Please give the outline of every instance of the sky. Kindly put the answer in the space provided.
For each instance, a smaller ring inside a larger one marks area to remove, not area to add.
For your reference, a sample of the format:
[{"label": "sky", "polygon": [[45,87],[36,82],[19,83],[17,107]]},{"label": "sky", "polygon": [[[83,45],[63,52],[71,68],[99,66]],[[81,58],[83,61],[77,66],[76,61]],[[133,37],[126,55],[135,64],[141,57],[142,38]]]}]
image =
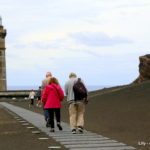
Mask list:
[{"label": "sky", "polygon": [[2,24],[7,31],[6,42],[6,49],[7,83],[8,86],[25,86],[34,85],[38,86],[45,77],[45,73],[48,71],[52,72],[53,76],[57,77],[61,85],[64,85],[68,78],[69,72],[75,72],[77,76],[82,78],[87,85],[105,85],[109,86],[129,84],[137,78],[139,74],[138,70],[139,56],[145,55],[150,53],[150,21],[149,17],[150,13],[150,0],[20,0],[0,0],[0,15],[2,18]]}]

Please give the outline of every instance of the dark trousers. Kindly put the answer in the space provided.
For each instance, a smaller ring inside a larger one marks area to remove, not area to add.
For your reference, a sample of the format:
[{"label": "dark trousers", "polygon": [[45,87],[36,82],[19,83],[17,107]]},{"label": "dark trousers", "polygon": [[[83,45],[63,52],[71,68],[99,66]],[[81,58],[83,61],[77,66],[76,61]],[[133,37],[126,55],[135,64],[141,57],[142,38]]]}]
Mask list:
[{"label": "dark trousers", "polygon": [[60,113],[60,108],[50,108],[48,109],[47,109],[49,113],[49,118],[50,116],[49,121],[49,123],[52,129],[53,127],[54,129],[54,115],[55,115],[57,123],[60,123],[61,116]]},{"label": "dark trousers", "polygon": [[34,105],[34,99],[30,99],[30,104],[33,105]]}]

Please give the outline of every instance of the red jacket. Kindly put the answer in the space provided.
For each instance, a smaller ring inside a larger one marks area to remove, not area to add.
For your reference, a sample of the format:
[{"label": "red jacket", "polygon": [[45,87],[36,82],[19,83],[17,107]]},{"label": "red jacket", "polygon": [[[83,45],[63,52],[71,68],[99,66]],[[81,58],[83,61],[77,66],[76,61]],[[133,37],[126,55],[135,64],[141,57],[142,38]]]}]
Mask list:
[{"label": "red jacket", "polygon": [[44,109],[51,108],[61,108],[61,101],[62,101],[64,97],[64,93],[60,86],[56,84],[52,83],[52,84],[46,86],[42,94],[42,100],[44,104]]}]

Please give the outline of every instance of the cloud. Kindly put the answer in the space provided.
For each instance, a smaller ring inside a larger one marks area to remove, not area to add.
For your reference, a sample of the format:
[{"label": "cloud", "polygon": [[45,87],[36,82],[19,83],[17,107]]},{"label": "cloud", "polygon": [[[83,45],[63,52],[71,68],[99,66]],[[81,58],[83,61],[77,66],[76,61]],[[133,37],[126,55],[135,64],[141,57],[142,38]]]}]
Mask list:
[{"label": "cloud", "polygon": [[[39,83],[40,78],[45,76],[45,71],[50,70],[63,82],[68,78],[68,74],[70,71],[74,71],[86,78],[88,84],[122,83],[131,79],[128,75],[130,66],[134,65],[130,70],[134,71],[130,74],[135,75],[134,70],[137,65],[133,59],[133,53],[138,61],[138,56],[148,53],[149,46],[150,32],[149,28],[150,24],[149,16],[150,10],[149,2],[146,0],[126,0],[122,1],[118,0],[70,0],[52,0],[48,1],[38,0],[21,0],[23,1],[15,0],[0,0],[1,2],[0,8],[3,24],[7,30],[6,43],[7,66],[8,84],[24,84]],[[18,81],[19,76],[18,72],[23,74]],[[110,78],[110,74],[114,74],[113,77]],[[125,77],[129,79],[124,80]],[[130,64],[126,64],[127,61]]]},{"label": "cloud", "polygon": [[95,46],[93,47],[97,46],[95,47],[100,46],[111,46],[121,44],[131,44],[133,41],[125,37],[121,37],[117,36],[111,37],[108,35],[104,33],[100,32],[78,32],[80,33],[76,33],[70,34],[70,37],[74,39],[78,42],[85,45],[90,46]]}]

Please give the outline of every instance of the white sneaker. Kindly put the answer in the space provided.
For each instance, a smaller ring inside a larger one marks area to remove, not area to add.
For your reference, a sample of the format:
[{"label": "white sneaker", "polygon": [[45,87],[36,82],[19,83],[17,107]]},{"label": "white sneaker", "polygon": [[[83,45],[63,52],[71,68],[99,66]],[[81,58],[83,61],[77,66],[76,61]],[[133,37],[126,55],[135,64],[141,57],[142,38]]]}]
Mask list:
[{"label": "white sneaker", "polygon": [[72,129],[72,134],[76,134],[76,129]]},{"label": "white sneaker", "polygon": [[79,133],[83,133],[83,127],[82,126],[78,126],[78,131]]}]

